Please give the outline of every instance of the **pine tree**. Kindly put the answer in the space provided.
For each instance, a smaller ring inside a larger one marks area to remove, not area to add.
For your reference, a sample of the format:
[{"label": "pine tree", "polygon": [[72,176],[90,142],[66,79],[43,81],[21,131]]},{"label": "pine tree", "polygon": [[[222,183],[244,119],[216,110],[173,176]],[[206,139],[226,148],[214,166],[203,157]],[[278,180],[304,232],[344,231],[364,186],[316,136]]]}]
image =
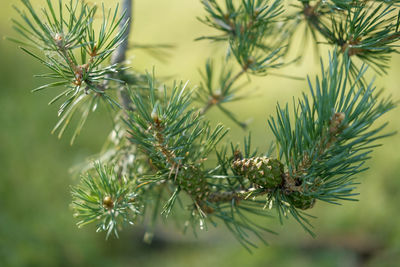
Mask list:
[{"label": "pine tree", "polygon": [[[217,70],[213,59],[208,59],[201,74],[202,80],[197,89],[188,88],[188,83],[176,82],[168,88],[152,73],[134,72],[125,61],[131,22],[132,0],[122,0],[122,8],[108,9],[77,0],[47,0],[45,8],[38,12],[28,0],[21,0],[23,9],[15,7],[20,19],[13,20],[14,28],[20,35],[20,39],[8,38],[20,45],[21,49],[44,65],[49,72],[36,76],[52,81],[32,90],[37,91],[63,87],[64,91],[53,99],[50,104],[60,103],[58,112],[59,120],[53,130],[61,137],[75,115],[79,117],[71,142],[80,134],[90,113],[95,112],[98,106],[111,109],[115,117],[112,131],[101,155],[83,168],[80,184],[72,188],[72,205],[79,226],[96,222],[99,231],[106,231],[106,237],[117,234],[124,225],[144,223],[150,218],[149,237],[159,216],[186,215],[185,229],[189,227],[194,231],[224,224],[246,248],[255,246],[252,236],[264,242],[265,233],[275,233],[260,223],[261,218],[271,216],[271,209],[275,209],[281,222],[290,215],[312,236],[310,216],[307,212],[321,201],[337,204],[346,200],[356,200],[357,175],[366,170],[365,163],[377,145],[376,141],[392,134],[382,132],[387,124],[375,126],[375,121],[396,106],[390,97],[384,97],[364,75],[368,68],[380,75],[385,75],[391,54],[398,51],[400,14],[399,1],[363,1],[341,0],[318,1],[292,0],[200,0],[204,7],[204,16],[198,20],[219,32],[217,35],[201,36],[196,41],[207,40],[226,44],[228,48],[224,64],[234,62],[239,69],[223,67]],[[228,118],[243,128],[248,126],[224,105],[229,102],[241,100],[244,87],[237,83],[241,76],[268,76],[272,71],[304,58],[303,53],[292,60],[289,53],[296,33],[302,29],[311,36],[317,53],[321,43],[331,48],[328,62],[321,61],[321,72],[315,79],[307,78],[310,91],[291,104],[276,107],[276,114],[266,119],[275,139],[267,152],[251,148],[251,135],[245,136],[243,146],[231,144],[225,135],[229,131],[221,124],[213,127],[207,118],[208,109],[217,108]]]}]

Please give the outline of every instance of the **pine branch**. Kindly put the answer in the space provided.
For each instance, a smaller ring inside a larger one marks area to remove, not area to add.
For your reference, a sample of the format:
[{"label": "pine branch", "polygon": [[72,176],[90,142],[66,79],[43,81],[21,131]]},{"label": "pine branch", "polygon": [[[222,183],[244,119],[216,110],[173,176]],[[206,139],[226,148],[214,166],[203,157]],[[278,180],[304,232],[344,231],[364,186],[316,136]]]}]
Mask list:
[{"label": "pine branch", "polygon": [[399,14],[396,5],[396,1],[300,1],[302,5],[298,7],[299,11],[294,15],[288,16],[286,20],[293,22],[288,24],[292,35],[298,27],[299,22],[294,20],[301,15],[312,33],[313,38],[317,43],[317,32],[321,35],[327,43],[334,45],[346,61],[350,61],[352,65],[350,70],[352,74],[351,78],[356,79],[360,69],[354,61],[354,57],[358,59],[372,67],[379,74],[386,73],[387,63],[390,58],[390,54],[396,52],[397,44],[400,36],[398,31],[399,27]]},{"label": "pine branch", "polygon": [[[240,71],[233,76],[228,72],[221,71],[220,87],[216,89],[212,87],[212,76],[203,74],[204,84],[208,84],[206,89],[199,92],[203,94],[208,92],[207,96],[198,96],[205,104],[199,113],[204,115],[211,107],[216,106],[234,122],[244,129],[248,126],[246,123],[240,121],[235,114],[223,107],[223,103],[233,101],[240,98],[234,96],[234,91],[233,86],[243,74],[262,75],[267,75],[270,70],[282,67],[285,65],[283,58],[287,50],[284,35],[277,25],[280,16],[283,12],[283,4],[281,0],[269,1],[268,0],[256,1],[246,0],[237,5],[231,0],[225,1],[225,8],[215,0],[203,0],[202,2],[208,15],[204,19],[200,19],[201,22],[222,32],[224,35],[203,37],[196,39],[201,40],[207,39],[215,41],[226,41],[229,46],[228,55],[232,54],[236,61],[240,67]],[[206,73],[210,72],[211,65],[209,61],[206,64]]]},{"label": "pine branch", "polygon": [[[355,194],[351,191],[355,189],[354,176],[364,170],[363,165],[368,158],[372,148],[376,146],[370,143],[389,135],[379,135],[379,133],[387,124],[372,130],[369,129],[375,120],[393,108],[394,104],[389,99],[377,100],[379,94],[371,83],[365,88],[356,81],[351,83],[349,79],[349,71],[350,65],[340,64],[336,54],[332,55],[327,72],[323,72],[321,80],[317,78],[315,87],[310,85],[312,97],[312,102],[304,95],[303,100],[294,105],[294,123],[291,122],[288,107],[283,108],[277,107],[277,118],[272,118],[269,122],[280,148],[280,153],[286,161],[287,170],[285,174],[286,192],[297,192],[307,198],[314,198],[336,204],[338,200],[351,200]],[[362,79],[365,69],[359,74],[358,79]],[[286,197],[281,197],[282,201],[291,200]]]},{"label": "pine branch", "polygon": [[[13,20],[16,31],[33,47],[29,50],[23,47],[20,48],[44,65],[51,72],[39,76],[58,81],[49,83],[32,90],[37,91],[55,87],[64,86],[65,90],[50,101],[50,105],[64,98],[64,102],[60,106],[58,113],[60,118],[53,131],[59,131],[60,138],[76,112],[82,114],[72,138],[71,144],[83,127],[90,112],[95,110],[101,99],[112,107],[117,109],[120,105],[112,97],[104,86],[104,82],[111,82],[121,83],[110,75],[120,72],[124,69],[107,62],[113,51],[122,44],[125,32],[127,30],[128,24],[117,17],[118,6],[113,13],[102,6],[102,20],[99,32],[93,28],[93,22],[97,13],[97,7],[88,5],[82,1],[70,0],[64,7],[62,0],[58,1],[58,11],[49,0],[41,15],[36,12],[29,0],[21,0],[28,14],[15,7],[23,22],[23,23]],[[37,56],[36,52],[42,54]]]},{"label": "pine branch", "polygon": [[75,217],[79,218],[78,226],[80,227],[93,222],[98,222],[98,226],[97,231],[107,231],[106,238],[113,234],[118,237],[118,228],[124,223],[128,223],[132,225],[135,217],[139,215],[141,206],[137,197],[136,190],[133,183],[126,180],[119,180],[111,168],[105,167],[96,162],[95,167],[96,172],[94,175],[88,174],[81,180],[81,184],[72,189],[73,202],[73,206],[75,213]]},{"label": "pine branch", "polygon": [[[99,30],[95,31],[93,24],[97,8],[75,0],[69,0],[65,6],[59,0],[57,10],[49,0],[41,15],[37,13],[28,0],[22,0],[27,13],[15,8],[23,21],[14,20],[14,28],[24,38],[22,50],[40,61],[51,72],[40,76],[55,80],[36,89],[41,90],[61,86],[67,88],[51,102],[64,98],[59,111],[60,120],[56,127],[62,134],[76,111],[82,114],[73,138],[80,132],[90,112],[103,100],[116,107],[123,107],[124,116],[116,116],[115,126],[103,151],[91,165],[84,170],[80,184],[72,188],[73,206],[79,227],[96,221],[99,230],[118,236],[118,231],[123,225],[144,222],[150,217],[150,230],[145,236],[150,237],[159,216],[169,217],[178,213],[188,217],[185,227],[207,229],[209,225],[224,224],[243,246],[249,249],[255,246],[252,236],[264,243],[265,233],[276,234],[271,230],[259,224],[259,220],[270,218],[274,207],[282,223],[284,217],[292,216],[312,235],[311,215],[304,212],[312,209],[319,200],[334,204],[355,199],[356,175],[366,170],[364,166],[379,139],[392,135],[381,133],[387,124],[375,127],[375,121],[396,106],[390,98],[384,98],[372,83],[365,83],[366,64],[359,67],[352,61],[356,57],[376,70],[384,72],[391,53],[397,52],[399,20],[397,1],[300,1],[294,14],[287,14],[282,0],[252,0],[234,1],[202,0],[206,15],[201,21],[221,33],[198,38],[227,43],[229,52],[218,75],[212,60],[207,60],[199,89],[196,93],[188,88],[188,83],[176,82],[171,86],[160,85],[153,74],[128,73],[124,66],[131,25],[132,0],[123,0],[120,18],[117,7],[114,12],[103,10],[102,22]],[[278,69],[291,62],[286,59],[292,36],[302,21],[307,23],[315,42],[320,36],[335,47],[325,68],[321,59],[321,73],[313,83],[308,79],[310,92],[293,103],[293,111],[287,106],[277,106],[276,114],[267,121],[275,137],[276,157],[270,151],[261,153],[251,147],[251,137],[245,139],[243,149],[225,140],[227,132],[221,123],[212,128],[205,114],[211,107],[216,106],[235,122],[245,127],[223,104],[240,100],[248,94],[238,82],[244,74],[265,76],[273,69]],[[226,66],[231,59],[241,68],[237,72]],[[119,103],[109,93],[112,88],[117,89]],[[194,99],[202,103],[203,109],[194,108]]]}]

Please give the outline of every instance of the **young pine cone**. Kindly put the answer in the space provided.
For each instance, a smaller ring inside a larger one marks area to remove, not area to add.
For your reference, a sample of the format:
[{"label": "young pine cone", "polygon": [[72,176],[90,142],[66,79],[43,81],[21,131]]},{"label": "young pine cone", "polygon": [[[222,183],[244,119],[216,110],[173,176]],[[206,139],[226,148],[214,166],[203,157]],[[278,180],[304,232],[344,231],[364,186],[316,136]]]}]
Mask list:
[{"label": "young pine cone", "polygon": [[177,176],[176,182],[181,188],[183,190],[187,192],[193,199],[200,200],[204,200],[208,196],[209,192],[209,187],[207,182],[202,171],[198,168],[194,166],[183,166],[179,171],[178,178]]},{"label": "young pine cone", "polygon": [[289,196],[288,194],[288,198],[293,206],[300,209],[304,210],[309,209],[313,207],[315,203],[315,199],[309,196],[306,196],[302,194],[299,192],[292,192]]},{"label": "young pine cone", "polygon": [[237,159],[233,161],[232,166],[233,170],[238,174],[246,178],[253,183],[262,187],[271,189],[279,186],[282,182],[282,175],[284,171],[284,167],[282,163],[276,159],[272,159],[265,157],[256,157],[245,159]]}]

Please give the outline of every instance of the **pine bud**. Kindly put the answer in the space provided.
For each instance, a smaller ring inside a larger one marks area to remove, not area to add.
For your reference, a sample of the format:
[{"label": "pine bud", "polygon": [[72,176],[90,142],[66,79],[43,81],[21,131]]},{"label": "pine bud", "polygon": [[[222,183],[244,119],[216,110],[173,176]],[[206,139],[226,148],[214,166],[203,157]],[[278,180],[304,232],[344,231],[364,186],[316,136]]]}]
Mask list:
[{"label": "pine bud", "polygon": [[105,196],[103,200],[103,206],[108,209],[112,209],[114,207],[114,203],[111,197],[109,196]]},{"label": "pine bud", "polygon": [[156,110],[153,110],[151,114],[151,117],[156,125],[160,125],[161,121],[158,115]]},{"label": "pine bud", "polygon": [[282,174],[284,170],[283,165],[281,162],[275,159],[271,159],[266,157],[254,157],[247,159],[239,159],[235,160],[232,164],[232,168],[240,175],[248,179],[253,183],[266,188],[274,188],[278,186],[282,183]]},{"label": "pine bud", "polygon": [[255,63],[255,59],[253,57],[249,57],[247,60],[246,65],[248,67]]},{"label": "pine bud", "polygon": [[339,129],[340,127],[339,126],[341,125],[345,118],[345,113],[340,112],[336,112],[332,117],[330,123],[329,132],[331,135],[335,135],[339,133],[340,130]]},{"label": "pine bud", "polygon": [[54,37],[54,40],[57,46],[59,47],[63,47],[64,39],[62,34],[58,33],[56,33]]}]

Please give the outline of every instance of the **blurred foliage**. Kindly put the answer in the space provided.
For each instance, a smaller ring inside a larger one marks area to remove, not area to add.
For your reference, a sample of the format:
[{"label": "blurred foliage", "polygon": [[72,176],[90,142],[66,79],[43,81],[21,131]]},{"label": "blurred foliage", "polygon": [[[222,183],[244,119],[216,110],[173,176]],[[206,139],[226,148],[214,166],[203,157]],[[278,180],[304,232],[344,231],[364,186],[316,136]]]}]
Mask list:
[{"label": "blurred foliage", "polygon": [[[77,230],[72,213],[68,208],[71,199],[68,186],[77,182],[68,173],[69,167],[80,163],[87,157],[97,152],[111,127],[105,117],[107,113],[97,113],[88,121],[87,128],[73,146],[69,145],[68,137],[59,141],[50,131],[56,120],[55,108],[45,105],[50,99],[29,93],[31,89],[39,86],[40,82],[31,75],[44,70],[19,51],[12,43],[0,40],[0,157],[0,266],[208,266],[396,266],[400,260],[400,233],[398,205],[400,201],[400,139],[399,134],[384,141],[383,147],[377,149],[368,165],[374,171],[367,171],[361,178],[359,202],[352,203],[339,207],[318,203],[311,213],[319,217],[315,230],[317,236],[314,240],[294,222],[287,223],[282,230],[276,221],[271,220],[271,226],[282,234],[270,240],[270,247],[262,246],[251,255],[227,234],[211,231],[195,242],[191,235],[184,236],[173,227],[162,227],[152,245],[147,245],[140,241],[144,230],[135,228],[120,239],[105,241],[103,235],[96,234],[93,227]],[[141,43],[171,43],[179,45],[167,63],[161,64],[144,52],[136,49],[130,53],[133,68],[145,70],[157,64],[157,72],[163,75],[174,75],[178,79],[190,79],[192,85],[199,83],[200,78],[196,69],[204,60],[204,55],[212,52],[215,46],[202,42],[192,42],[197,36],[209,34],[208,29],[193,18],[202,12],[200,1],[160,0],[147,1],[137,0],[133,38]],[[264,139],[272,136],[266,125],[267,115],[273,112],[277,101],[287,101],[294,96],[298,96],[306,86],[305,81],[269,77],[265,78],[254,78],[251,85],[259,88],[256,97],[229,105],[239,111],[241,119],[254,118],[249,127],[257,146],[266,146]],[[394,95],[394,99],[400,99],[400,78],[397,74],[400,69],[400,56],[394,56],[387,76],[378,78],[378,84]],[[10,34],[12,6],[18,0],[12,0],[3,4],[0,13],[0,37]],[[284,68],[288,73],[302,77],[307,73],[316,73],[318,65],[311,59],[312,49],[308,49],[309,60],[301,65],[295,65]],[[390,130],[400,130],[400,110],[396,109],[384,118],[391,121]],[[244,132],[232,123],[231,139],[240,141]],[[214,110],[210,112],[217,122],[220,112]],[[115,3],[110,0],[105,4]]]}]

